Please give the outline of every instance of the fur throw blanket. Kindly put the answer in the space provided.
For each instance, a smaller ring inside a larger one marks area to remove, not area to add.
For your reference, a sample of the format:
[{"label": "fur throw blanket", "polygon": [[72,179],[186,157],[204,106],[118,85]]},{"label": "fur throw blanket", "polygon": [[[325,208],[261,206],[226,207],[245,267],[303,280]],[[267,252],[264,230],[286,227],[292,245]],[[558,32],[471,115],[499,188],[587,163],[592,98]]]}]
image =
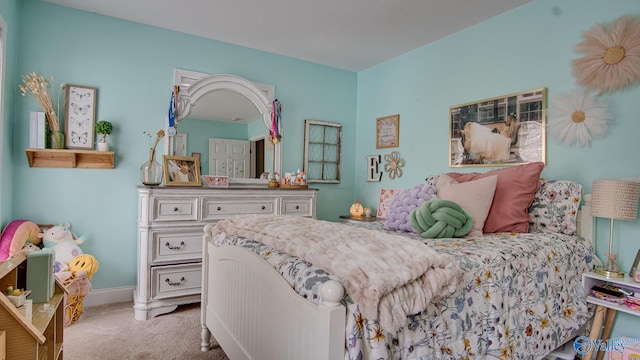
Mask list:
[{"label": "fur throw blanket", "polygon": [[377,319],[385,330],[394,332],[409,322],[407,316],[423,311],[429,303],[455,291],[463,274],[453,256],[441,254],[419,241],[398,235],[355,227],[343,224],[300,217],[285,216],[246,215],[228,218],[217,223],[212,230],[214,235],[223,233],[257,241],[281,251],[304,259],[334,275],[342,282],[351,298],[357,303],[362,314],[369,320]]}]

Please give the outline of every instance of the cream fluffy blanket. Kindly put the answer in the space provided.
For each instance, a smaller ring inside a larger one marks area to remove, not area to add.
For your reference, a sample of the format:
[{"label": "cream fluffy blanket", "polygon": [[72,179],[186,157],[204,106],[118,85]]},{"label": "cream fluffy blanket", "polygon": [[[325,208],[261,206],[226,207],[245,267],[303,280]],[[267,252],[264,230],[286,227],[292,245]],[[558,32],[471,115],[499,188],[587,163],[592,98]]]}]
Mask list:
[{"label": "cream fluffy blanket", "polygon": [[342,282],[351,298],[357,303],[363,316],[370,320],[378,319],[384,330],[394,332],[408,322],[407,316],[423,311],[430,302],[454,292],[461,278],[461,271],[453,256],[439,253],[419,241],[397,235],[350,226],[343,224],[291,216],[248,215],[229,218],[219,222],[213,227],[213,235],[223,233],[257,241],[281,251],[304,259],[334,275]]}]

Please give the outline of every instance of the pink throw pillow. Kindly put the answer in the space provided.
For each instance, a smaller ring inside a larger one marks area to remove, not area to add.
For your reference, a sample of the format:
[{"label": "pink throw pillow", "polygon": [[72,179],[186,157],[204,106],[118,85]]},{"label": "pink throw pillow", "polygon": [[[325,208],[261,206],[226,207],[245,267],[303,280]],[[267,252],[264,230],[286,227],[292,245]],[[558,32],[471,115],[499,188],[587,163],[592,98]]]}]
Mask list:
[{"label": "pink throw pillow", "polygon": [[473,219],[473,227],[467,236],[473,236],[477,237],[482,236],[484,224],[492,204],[498,179],[497,175],[491,176],[473,181],[458,183],[457,181],[445,174],[441,174],[438,178],[436,185],[437,195],[441,199],[453,201],[469,212]]},{"label": "pink throw pillow", "polygon": [[532,202],[539,185],[540,174],[545,166],[541,161],[507,168],[493,170],[483,173],[448,173],[448,175],[459,182],[466,182],[491,176],[498,175],[498,179],[493,202],[484,225],[484,233],[508,232],[521,233],[528,233],[529,221],[528,209]]}]

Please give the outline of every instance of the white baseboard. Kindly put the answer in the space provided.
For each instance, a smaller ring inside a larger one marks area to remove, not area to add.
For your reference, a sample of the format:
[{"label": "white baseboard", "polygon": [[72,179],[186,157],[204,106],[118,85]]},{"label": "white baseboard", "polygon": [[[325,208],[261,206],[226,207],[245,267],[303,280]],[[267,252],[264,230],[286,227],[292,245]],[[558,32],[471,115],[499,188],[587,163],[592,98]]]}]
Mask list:
[{"label": "white baseboard", "polygon": [[86,296],[83,302],[83,307],[88,307],[105,305],[114,303],[127,302],[133,302],[133,294],[135,290],[135,286],[129,286],[127,287],[109,288],[105,289],[93,290]]}]

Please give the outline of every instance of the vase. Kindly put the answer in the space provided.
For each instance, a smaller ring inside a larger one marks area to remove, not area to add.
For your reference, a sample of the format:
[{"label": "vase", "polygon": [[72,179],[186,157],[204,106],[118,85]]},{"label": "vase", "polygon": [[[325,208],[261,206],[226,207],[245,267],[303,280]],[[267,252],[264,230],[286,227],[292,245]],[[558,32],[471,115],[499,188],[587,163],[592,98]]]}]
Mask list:
[{"label": "vase", "polygon": [[64,138],[64,134],[60,131],[52,131],[50,134],[50,148],[53,149],[64,149],[65,143]]},{"label": "vase", "polygon": [[141,174],[141,180],[144,185],[149,186],[156,186],[161,184],[163,175],[163,169],[162,165],[155,160],[155,153],[152,149],[150,157],[150,160],[142,164],[140,168]]},{"label": "vase", "polygon": [[97,142],[96,145],[97,151],[109,151],[109,144],[106,142]]}]

